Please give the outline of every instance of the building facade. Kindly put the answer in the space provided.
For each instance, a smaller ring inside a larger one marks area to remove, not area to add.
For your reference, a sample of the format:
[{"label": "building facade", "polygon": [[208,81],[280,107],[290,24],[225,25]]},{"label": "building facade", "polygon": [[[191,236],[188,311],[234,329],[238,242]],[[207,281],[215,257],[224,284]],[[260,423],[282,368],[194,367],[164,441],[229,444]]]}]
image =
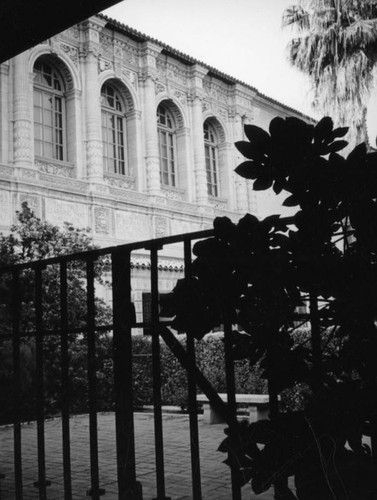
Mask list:
[{"label": "building facade", "polygon": [[[233,144],[243,138],[243,127],[248,122],[267,128],[273,116],[296,116],[302,118],[301,114],[261,94],[253,88],[105,16],[97,15],[0,65],[0,231],[7,232],[22,202],[26,201],[39,217],[59,225],[69,221],[77,227],[90,227],[96,244],[106,246],[210,228],[216,216],[228,216],[235,221],[247,212],[262,215],[268,211],[268,195],[258,198],[251,185],[233,172],[242,159]],[[166,286],[180,274],[179,254],[173,248],[162,267],[168,275]],[[141,254],[136,266],[146,265]],[[144,288],[141,282],[136,289]]]}]

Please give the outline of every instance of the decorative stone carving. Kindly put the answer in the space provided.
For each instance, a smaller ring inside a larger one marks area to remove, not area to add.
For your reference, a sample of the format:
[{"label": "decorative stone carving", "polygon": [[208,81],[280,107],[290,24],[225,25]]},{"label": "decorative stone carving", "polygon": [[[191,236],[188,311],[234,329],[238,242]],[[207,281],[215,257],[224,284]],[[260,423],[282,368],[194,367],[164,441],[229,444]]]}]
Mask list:
[{"label": "decorative stone carving", "polygon": [[31,124],[29,120],[18,120],[14,122],[13,132],[14,142],[14,161],[25,160],[32,160],[32,152],[31,129]]},{"label": "decorative stone carving", "polygon": [[113,64],[109,61],[99,58],[98,63],[98,73],[100,73],[107,70],[112,70],[113,68]]},{"label": "decorative stone carving", "polygon": [[168,222],[167,218],[163,217],[156,216],[155,218],[154,231],[154,235],[156,238],[168,236],[169,235]]},{"label": "decorative stone carving", "polygon": [[186,93],[182,92],[178,90],[175,90],[173,93],[173,94],[178,100],[181,104],[186,104],[186,102],[187,98]]},{"label": "decorative stone carving", "polygon": [[63,43],[61,43],[60,48],[63,53],[67,54],[74,63],[76,66],[78,63],[78,49],[70,45]]},{"label": "decorative stone carving", "polygon": [[154,83],[155,82],[158,80],[158,75],[156,69],[152,68],[145,68],[139,75],[139,81],[144,82],[148,81],[147,80],[147,79],[151,79]]},{"label": "decorative stone carving", "polygon": [[228,119],[228,113],[226,109],[222,108],[218,108],[218,113],[226,122]]},{"label": "decorative stone carving", "polygon": [[124,46],[123,53],[123,60],[125,64],[131,64],[137,66],[138,64],[138,52],[137,48],[133,47],[129,44],[125,44]]},{"label": "decorative stone carving", "polygon": [[185,69],[181,68],[176,65],[168,63],[167,65],[166,63],[166,70],[167,78],[172,80],[176,82],[183,85],[187,85],[187,73]]},{"label": "decorative stone carving", "polygon": [[170,199],[177,200],[183,200],[184,196],[184,192],[180,190],[176,189],[170,189],[166,187],[162,187],[162,191],[165,196]]},{"label": "decorative stone carving", "polygon": [[194,101],[195,99],[199,99],[201,102],[204,98],[204,93],[203,89],[196,87],[191,89],[190,89],[187,96],[189,101]]},{"label": "decorative stone carving", "polygon": [[157,82],[155,86],[155,91],[156,95],[160,94],[161,93],[166,92],[166,86],[163,84],[159,82]]},{"label": "decorative stone carving", "polygon": [[63,177],[73,177],[74,166],[66,164],[61,164],[39,160],[35,160],[35,165],[40,172],[42,172]]},{"label": "decorative stone carving", "polygon": [[211,107],[209,102],[205,101],[203,101],[202,104],[202,111],[204,112],[208,111]]},{"label": "decorative stone carving", "polygon": [[137,88],[138,81],[138,77],[137,73],[127,69],[123,69],[122,74],[131,84],[136,90]]},{"label": "decorative stone carving", "polygon": [[208,200],[209,202],[212,207],[218,209],[225,209],[227,206],[227,200],[222,199],[208,196]]},{"label": "decorative stone carving", "polygon": [[79,28],[76,26],[74,26],[67,29],[61,34],[65,36],[65,37],[72,38],[76,40],[78,40],[80,35]]},{"label": "decorative stone carving", "polygon": [[67,193],[71,192],[75,192],[86,193],[88,190],[88,184],[85,182],[77,180],[70,178],[59,177],[48,174],[40,173],[39,176],[40,180],[44,185],[52,187],[56,189],[59,189]]},{"label": "decorative stone carving", "polygon": [[40,206],[40,199],[39,197],[23,193],[19,195],[19,208],[21,208],[22,203],[26,202],[28,206],[34,213],[37,217],[40,217],[40,211],[41,213]]},{"label": "decorative stone carving", "polygon": [[210,81],[208,77],[207,77],[203,79],[203,90],[206,95],[209,96],[211,95],[211,85]]},{"label": "decorative stone carving", "polygon": [[135,180],[134,178],[126,177],[118,177],[107,175],[105,175],[104,178],[107,183],[111,186],[126,189],[135,189]]},{"label": "decorative stone carving", "polygon": [[92,178],[96,177],[101,178],[102,174],[102,142],[95,140],[91,140],[87,142],[87,149],[88,171],[88,176]]},{"label": "decorative stone carving", "polygon": [[85,42],[83,46],[80,48],[80,52],[79,54],[81,58],[85,59],[92,55],[96,58],[98,58],[99,57],[101,53],[100,46],[98,43],[89,42]]},{"label": "decorative stone carving", "polygon": [[117,58],[122,59],[123,57],[123,42],[119,41],[120,40],[115,40],[114,43],[114,56]]},{"label": "decorative stone carving", "polygon": [[0,177],[3,178],[8,178],[12,177],[14,170],[12,167],[9,167],[5,165],[0,165]]},{"label": "decorative stone carving", "polygon": [[110,58],[114,57],[113,56],[113,43],[111,39],[107,36],[103,34],[101,34],[100,38],[101,50],[102,54]]},{"label": "decorative stone carving", "polygon": [[26,179],[31,180],[36,180],[38,176],[36,171],[34,169],[24,168],[21,171],[21,176]]},{"label": "decorative stone carving", "polygon": [[109,209],[102,207],[95,207],[94,210],[95,228],[95,232],[99,234],[109,234],[110,230],[110,226],[109,222],[110,216]]}]

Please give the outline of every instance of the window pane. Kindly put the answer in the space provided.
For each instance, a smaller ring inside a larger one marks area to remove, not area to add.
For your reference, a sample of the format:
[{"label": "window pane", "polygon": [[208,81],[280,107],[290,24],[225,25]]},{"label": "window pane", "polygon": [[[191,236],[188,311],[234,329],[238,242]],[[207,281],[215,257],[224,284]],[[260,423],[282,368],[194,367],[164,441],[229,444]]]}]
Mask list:
[{"label": "window pane", "polygon": [[43,142],[43,156],[45,156],[49,158],[54,158],[53,151],[53,147],[52,143]]},{"label": "window pane", "polygon": [[36,139],[35,142],[35,153],[37,156],[41,156],[43,155],[42,146],[42,142],[38,139]]}]

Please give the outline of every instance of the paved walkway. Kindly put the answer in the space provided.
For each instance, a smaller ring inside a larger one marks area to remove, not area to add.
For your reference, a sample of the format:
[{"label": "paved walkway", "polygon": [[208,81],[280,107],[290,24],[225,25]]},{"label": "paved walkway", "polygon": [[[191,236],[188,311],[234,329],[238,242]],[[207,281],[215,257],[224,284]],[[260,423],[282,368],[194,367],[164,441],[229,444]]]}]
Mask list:
[{"label": "paved walkway", "polygon": [[[163,414],[166,491],[166,495],[175,500],[187,500],[192,498],[188,416],[185,415]],[[224,424],[212,425],[204,424],[199,416],[199,434],[203,500],[230,500],[231,496],[229,468],[222,463],[226,456],[216,451],[219,444],[224,436]],[[153,414],[137,413],[135,417],[135,432],[137,467],[137,478],[143,484],[143,500],[150,500],[156,497],[154,454]],[[89,424],[87,414],[71,418],[71,441],[73,488],[73,500],[87,500],[86,492],[90,484],[89,447]],[[115,446],[115,430],[114,413],[98,414],[100,486],[106,490],[104,500],[117,500],[117,490]],[[46,438],[46,461],[47,477],[51,482],[48,491],[48,500],[63,500],[63,474],[61,436],[61,419],[54,419],[46,422],[45,430]],[[30,423],[22,426],[23,466],[23,478],[24,500],[38,499],[38,492],[32,484],[37,480],[36,423]],[[14,500],[13,445],[13,427],[0,427],[0,473],[5,474],[5,479],[1,480],[1,500]],[[259,496],[251,495],[250,485],[243,487],[243,499],[273,500],[272,490]]]}]

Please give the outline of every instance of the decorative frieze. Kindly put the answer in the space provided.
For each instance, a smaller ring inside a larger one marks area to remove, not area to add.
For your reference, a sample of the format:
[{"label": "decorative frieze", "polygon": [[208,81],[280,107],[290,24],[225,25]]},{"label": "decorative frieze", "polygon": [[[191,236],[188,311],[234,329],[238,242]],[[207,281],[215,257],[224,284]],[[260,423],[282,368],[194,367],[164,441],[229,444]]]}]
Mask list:
[{"label": "decorative frieze", "polygon": [[176,83],[186,86],[188,81],[187,75],[187,71],[177,65],[171,63],[167,63],[166,66],[166,74],[167,78],[175,82]]},{"label": "decorative frieze", "polygon": [[52,162],[48,162],[43,160],[35,159],[34,163],[38,170],[39,171],[45,173],[54,175],[62,177],[73,177],[74,169],[73,165],[68,164],[64,164]]},{"label": "decorative frieze", "polygon": [[104,178],[104,179],[108,185],[124,189],[129,189],[134,190],[135,188],[135,179],[131,177],[121,176],[123,177],[107,175],[105,173]]},{"label": "decorative frieze", "polygon": [[14,170],[13,168],[5,165],[0,165],[0,177],[3,178],[10,178],[13,176]]},{"label": "decorative frieze", "polygon": [[228,92],[228,88],[226,85],[219,82],[215,82],[212,77],[207,76],[203,80],[203,89],[205,94],[207,98],[227,105],[229,100]]},{"label": "decorative frieze", "polygon": [[22,168],[21,173],[21,177],[28,180],[35,181],[38,179],[38,174],[36,170],[29,168]]},{"label": "decorative frieze", "polygon": [[172,200],[183,200],[184,198],[184,190],[183,190],[176,188],[171,188],[164,186],[162,186],[162,192],[164,196]]},{"label": "decorative frieze", "polygon": [[228,200],[215,197],[208,196],[208,201],[209,203],[213,208],[223,210],[221,209],[226,209],[227,205],[227,201]]},{"label": "decorative frieze", "polygon": [[50,174],[40,173],[39,178],[40,181],[44,186],[49,187],[63,191],[67,192],[71,192],[71,191],[75,192],[86,193],[88,190],[88,186],[86,182],[80,181],[75,179],[60,177],[55,176]]}]

